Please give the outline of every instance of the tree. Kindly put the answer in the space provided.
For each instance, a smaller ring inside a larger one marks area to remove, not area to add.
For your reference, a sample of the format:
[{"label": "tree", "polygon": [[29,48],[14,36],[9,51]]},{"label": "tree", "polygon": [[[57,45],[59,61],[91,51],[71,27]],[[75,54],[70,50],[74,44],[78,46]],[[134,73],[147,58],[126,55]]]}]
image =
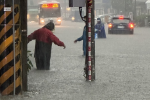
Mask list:
[{"label": "tree", "polygon": [[123,14],[127,15],[125,14],[129,14],[128,13],[133,11],[133,2],[132,4],[133,0],[112,0],[111,2],[112,8],[116,10],[119,15],[120,10],[121,12],[122,10]]}]

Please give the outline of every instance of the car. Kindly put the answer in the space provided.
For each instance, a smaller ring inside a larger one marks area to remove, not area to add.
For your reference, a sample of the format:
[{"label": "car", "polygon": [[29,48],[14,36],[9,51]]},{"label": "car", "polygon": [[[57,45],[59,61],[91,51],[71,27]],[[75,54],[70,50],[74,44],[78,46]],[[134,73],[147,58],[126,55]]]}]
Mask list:
[{"label": "car", "polygon": [[134,32],[134,24],[132,20],[128,17],[121,16],[117,16],[115,17],[111,17],[111,18],[108,23],[108,34],[119,33],[126,33],[133,34]]}]

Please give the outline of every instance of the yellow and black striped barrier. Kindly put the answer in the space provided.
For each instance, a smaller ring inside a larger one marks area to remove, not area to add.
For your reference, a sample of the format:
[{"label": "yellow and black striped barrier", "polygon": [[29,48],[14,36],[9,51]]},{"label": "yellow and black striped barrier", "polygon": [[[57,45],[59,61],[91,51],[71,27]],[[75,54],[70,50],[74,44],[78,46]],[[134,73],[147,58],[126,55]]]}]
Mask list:
[{"label": "yellow and black striped barrier", "polygon": [[[22,71],[21,66],[21,43],[20,26],[20,17],[19,13],[20,13],[19,9],[19,5],[15,5],[14,8],[14,15],[15,33],[15,73],[14,70],[14,58],[13,37],[13,11],[11,6],[11,11],[4,11],[4,5],[0,5],[0,93],[3,95],[10,95],[14,94],[14,88],[15,90],[15,94],[17,95],[21,93],[21,75]],[[14,78],[14,73],[16,77]],[[14,81],[15,79],[15,83]],[[15,85],[15,89],[14,87]]]}]

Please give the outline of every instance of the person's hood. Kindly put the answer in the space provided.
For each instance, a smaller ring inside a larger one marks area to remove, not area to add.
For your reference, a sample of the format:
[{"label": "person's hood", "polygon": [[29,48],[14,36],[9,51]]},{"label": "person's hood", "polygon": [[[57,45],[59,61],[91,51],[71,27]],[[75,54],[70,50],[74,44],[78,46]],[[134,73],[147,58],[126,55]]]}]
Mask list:
[{"label": "person's hood", "polygon": [[101,19],[100,18],[96,18],[98,19],[96,20],[101,22]]},{"label": "person's hood", "polygon": [[53,22],[50,22],[43,27],[46,28],[50,30],[51,31],[53,31],[55,27],[55,26]]}]

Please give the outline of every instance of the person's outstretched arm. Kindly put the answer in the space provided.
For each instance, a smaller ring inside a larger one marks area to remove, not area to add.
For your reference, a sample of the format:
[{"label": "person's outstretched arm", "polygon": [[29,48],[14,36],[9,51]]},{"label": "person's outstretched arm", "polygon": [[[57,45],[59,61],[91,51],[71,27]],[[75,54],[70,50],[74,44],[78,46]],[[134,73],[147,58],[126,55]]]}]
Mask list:
[{"label": "person's outstretched arm", "polygon": [[28,36],[27,39],[27,43],[28,43],[34,39],[36,39],[36,33],[39,31],[37,30],[35,31]]},{"label": "person's outstretched arm", "polygon": [[55,42],[53,43],[59,46],[63,46],[65,50],[66,46],[65,45],[62,41],[60,41],[58,37],[57,37],[52,33],[49,34],[49,40],[50,38],[51,42]]}]

